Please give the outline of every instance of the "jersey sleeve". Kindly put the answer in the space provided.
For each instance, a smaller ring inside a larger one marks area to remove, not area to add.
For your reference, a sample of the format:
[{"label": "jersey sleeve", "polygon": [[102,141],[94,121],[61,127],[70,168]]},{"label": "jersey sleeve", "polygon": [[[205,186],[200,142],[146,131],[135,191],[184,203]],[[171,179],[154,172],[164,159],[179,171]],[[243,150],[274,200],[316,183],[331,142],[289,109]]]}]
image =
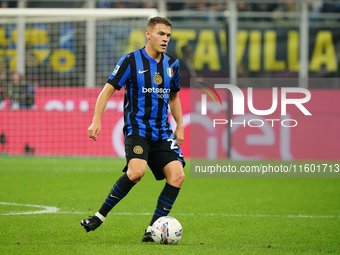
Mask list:
[{"label": "jersey sleeve", "polygon": [[112,73],[109,77],[107,81],[107,83],[108,83],[115,87],[115,89],[119,90],[123,87],[126,82],[130,77],[131,72],[129,59],[129,55],[124,55],[117,64]]},{"label": "jersey sleeve", "polygon": [[174,63],[172,69],[173,67],[174,74],[174,78],[173,76],[171,87],[170,86],[171,92],[178,92],[180,89],[180,71],[178,58]]}]

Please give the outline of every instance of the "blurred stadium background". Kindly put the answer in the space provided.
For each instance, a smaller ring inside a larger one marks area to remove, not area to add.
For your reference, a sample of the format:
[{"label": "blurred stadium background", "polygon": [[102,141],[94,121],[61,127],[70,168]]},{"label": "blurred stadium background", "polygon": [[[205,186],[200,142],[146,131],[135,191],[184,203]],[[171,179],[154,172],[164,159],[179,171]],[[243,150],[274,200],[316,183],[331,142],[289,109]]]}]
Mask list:
[{"label": "blurred stadium background", "polygon": [[[338,1],[316,0],[284,1],[234,1],[230,0],[202,1],[170,0],[150,1],[102,1],[86,0],[32,1],[21,0],[17,1],[1,1],[0,16],[0,151],[2,155],[73,156],[106,156],[123,157],[122,116],[123,92],[114,93],[103,117],[103,129],[99,140],[95,143],[86,137],[86,130],[91,122],[96,98],[121,56],[144,45],[144,31],[147,18],[157,15],[167,16],[174,22],[168,53],[178,57],[181,65],[182,106],[185,120],[189,119],[190,108],[189,99],[190,78],[264,78],[268,81],[275,78],[295,78],[300,80],[296,85],[312,90],[312,101],[309,106],[313,115],[309,120],[302,120],[303,128],[295,128],[288,134],[281,134],[280,130],[273,128],[274,137],[270,143],[248,144],[247,135],[261,133],[260,129],[242,130],[234,133],[233,148],[237,151],[238,159],[256,158],[290,160],[336,160],[340,158],[338,127],[340,123],[339,83],[340,39],[340,5]],[[186,141],[182,148],[186,158],[190,156],[190,122],[186,121]],[[266,82],[256,86],[266,95],[270,92],[271,82]],[[220,140],[224,139],[223,134],[206,134]],[[282,153],[284,146],[289,146],[288,152]]]}]

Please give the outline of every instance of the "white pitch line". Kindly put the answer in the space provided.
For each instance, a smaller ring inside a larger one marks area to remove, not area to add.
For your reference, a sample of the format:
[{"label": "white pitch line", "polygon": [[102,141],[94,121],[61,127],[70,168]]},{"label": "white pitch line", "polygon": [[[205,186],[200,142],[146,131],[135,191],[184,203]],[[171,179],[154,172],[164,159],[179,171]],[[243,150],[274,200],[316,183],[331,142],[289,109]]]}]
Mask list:
[{"label": "white pitch line", "polygon": [[23,215],[38,214],[53,213],[57,213],[59,210],[59,208],[55,207],[39,205],[26,204],[10,203],[4,202],[0,202],[0,205],[20,206],[28,207],[41,208],[44,210],[34,211],[16,212],[12,212],[1,214],[2,215]]},{"label": "white pitch line", "polygon": [[[198,216],[205,217],[212,216],[233,217],[246,217],[250,218],[257,217],[280,218],[340,218],[340,215],[274,215],[254,214],[235,214],[215,213],[175,213],[175,215],[186,216]],[[120,215],[134,215],[138,216],[139,215],[153,215],[153,213],[138,213],[120,212],[116,212],[118,213],[113,213],[111,214]]]},{"label": "white pitch line", "polygon": [[216,216],[235,217],[257,217],[280,218],[340,218],[340,215],[277,215],[253,214],[233,214],[215,213],[208,213],[206,214],[197,214],[200,216]]},{"label": "white pitch line", "polygon": [[[263,214],[236,214],[214,213],[176,213],[173,215],[184,216],[196,216],[205,217],[214,216],[231,217],[260,218],[306,218],[327,219],[336,219],[340,218],[340,215],[275,215],[267,214],[269,215]],[[41,214],[48,213],[71,214],[88,214],[91,212],[78,212],[74,211],[70,212],[65,211],[65,212],[59,210],[59,208],[55,207],[39,205],[25,204],[10,203],[4,202],[0,202],[0,205],[23,206],[27,207],[42,208],[43,210],[36,211],[16,212],[5,213],[0,215],[20,215]],[[113,212],[110,214],[117,215],[121,215],[144,216],[149,216],[154,214],[152,213],[144,213],[122,212]]]},{"label": "white pitch line", "polygon": [[[335,219],[340,218],[340,215],[275,215],[253,214],[235,214],[215,213],[175,213],[172,215],[185,216],[193,216],[204,217],[215,216],[230,217],[234,217],[257,218],[255,217],[262,218],[266,217],[269,218],[315,218],[324,219],[322,218]],[[149,216],[154,214],[152,213],[144,213],[122,212],[112,212],[111,215],[126,216],[124,215],[139,216]],[[86,214],[86,212],[58,212],[56,213],[69,214]]]}]

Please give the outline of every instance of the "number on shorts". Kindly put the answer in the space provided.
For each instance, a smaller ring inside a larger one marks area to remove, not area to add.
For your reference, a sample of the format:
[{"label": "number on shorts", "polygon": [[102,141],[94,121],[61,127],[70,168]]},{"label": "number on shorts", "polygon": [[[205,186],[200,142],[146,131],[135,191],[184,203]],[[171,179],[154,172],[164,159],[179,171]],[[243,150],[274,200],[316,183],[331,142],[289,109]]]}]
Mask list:
[{"label": "number on shorts", "polygon": [[179,148],[176,143],[176,140],[169,138],[171,139],[167,139],[167,141],[171,141],[170,149],[173,150],[178,149]]}]

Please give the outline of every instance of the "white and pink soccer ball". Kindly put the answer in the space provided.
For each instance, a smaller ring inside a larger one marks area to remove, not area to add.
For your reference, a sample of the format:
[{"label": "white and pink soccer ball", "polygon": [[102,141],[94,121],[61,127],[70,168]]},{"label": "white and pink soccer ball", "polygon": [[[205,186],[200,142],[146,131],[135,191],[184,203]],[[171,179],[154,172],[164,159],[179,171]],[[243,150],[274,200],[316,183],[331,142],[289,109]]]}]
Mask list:
[{"label": "white and pink soccer ball", "polygon": [[162,244],[176,244],[180,241],[182,237],[183,231],[182,227],[178,220],[173,217],[169,216],[164,216],[157,219],[152,226],[152,228],[151,232],[153,240],[157,243]]}]

